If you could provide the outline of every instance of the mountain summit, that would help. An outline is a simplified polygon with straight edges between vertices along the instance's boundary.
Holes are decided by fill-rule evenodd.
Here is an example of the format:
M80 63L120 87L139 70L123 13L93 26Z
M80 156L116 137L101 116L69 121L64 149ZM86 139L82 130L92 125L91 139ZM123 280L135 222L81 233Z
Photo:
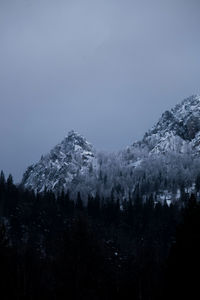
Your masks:
M164 112L156 125L152 127L152 129L147 132L142 140L133 144L133 148L138 147L138 143L142 146L147 148L147 151L151 154L155 154L166 153L171 151L181 153L190 150L195 152L199 152L200 130L200 96L192 96L184 100L179 104L169 111Z
M40 192L44 191L45 188L49 190L60 190L61 188L65 189L68 185L75 177L81 173L88 172L89 168L93 165L94 161L95 152L91 144L88 143L85 138L76 132L72 130L68 134L63 141L52 149L48 155L42 156L39 162L29 167L23 176L22 184L27 188L30 188Z

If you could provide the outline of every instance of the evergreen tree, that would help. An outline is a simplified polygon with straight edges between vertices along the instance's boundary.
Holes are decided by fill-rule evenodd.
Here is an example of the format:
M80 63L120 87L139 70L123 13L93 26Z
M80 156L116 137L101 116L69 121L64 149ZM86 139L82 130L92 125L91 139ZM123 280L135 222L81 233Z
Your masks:
M199 173L196 178L195 185L197 193L198 192L200 192L200 173Z
M11 188L13 185L13 178L11 174L10 173L7 179L7 184L8 188Z
M166 297L172 299L196 299L200 297L199 285L199 281L200 259L199 252L200 254L200 204L196 200L195 196L192 195L183 213L183 219L182 223L178 228L176 238L176 242L173 247L169 258L168 267L167 280L166 291L167 289Z
M78 192L76 202L75 207L77 211L83 211L84 206L83 208L83 202L81 198L80 192Z
M5 184L6 180L5 182L5 176L3 171L1 171L0 176L0 193L1 191L1 190L5 188Z

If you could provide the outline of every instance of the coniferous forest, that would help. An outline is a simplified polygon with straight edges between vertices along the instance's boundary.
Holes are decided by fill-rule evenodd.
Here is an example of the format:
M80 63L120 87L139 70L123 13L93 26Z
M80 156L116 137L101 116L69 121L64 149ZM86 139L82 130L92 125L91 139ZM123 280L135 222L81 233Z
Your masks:
M74 200L70 196L70 191L56 195L48 190L39 195L14 185L11 174L7 179L1 171L0 182L0 216L1 220L0 231L0 281L1 299L31 300L40 299L92 299L125 299L146 300L169 299L198 299L193 297L198 291L198 273L200 269L200 205L194 194L185 196L183 200L171 205L156 203L152 194L144 203L139 193L122 202L114 198L112 194L106 199L100 198L98 194L94 197L88 196L88 203L83 203L80 192Z
M0 0L0 233L0 300L200 300L200 295L200 33L200 0L126 0Z

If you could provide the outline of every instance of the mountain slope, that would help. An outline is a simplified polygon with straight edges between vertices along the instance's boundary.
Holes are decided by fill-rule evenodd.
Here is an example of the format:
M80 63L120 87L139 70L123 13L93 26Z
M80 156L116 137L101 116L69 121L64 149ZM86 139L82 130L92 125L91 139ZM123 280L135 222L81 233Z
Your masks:
M162 154L170 152L182 153L191 152L195 154L199 153L200 147L199 148L200 134L200 96L192 96L182 101L180 104L179 104L169 111L164 112L158 122L146 133L141 141L133 143L133 145L128 149L136 153L139 147L139 150L146 149L145 155L147 156L153 154Z
M88 173L90 168L92 168L95 163L95 152L91 144L88 143L85 138L73 131L70 131L64 140L59 144L52 149L48 155L42 156L39 162L29 167L23 176L22 183L26 188L30 188L40 192L44 191L45 188L49 190L59 191L59 190L67 188L70 183L80 174Z

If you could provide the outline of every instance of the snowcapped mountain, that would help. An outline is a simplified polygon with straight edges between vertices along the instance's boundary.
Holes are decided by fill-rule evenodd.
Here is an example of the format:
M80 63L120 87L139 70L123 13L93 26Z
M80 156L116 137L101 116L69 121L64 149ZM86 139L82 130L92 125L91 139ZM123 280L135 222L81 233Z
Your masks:
M194 154L198 154L200 150L200 96L192 96L182 101L180 104L179 104L169 111L164 112L157 124L153 126L151 130L146 133L141 141L133 143L132 147L129 147L129 151L138 152L138 149L145 153L142 155L146 156L154 154L163 154L171 152L181 153L192 152Z
M75 196L79 190L86 200L89 193L93 195L97 193L103 197L108 197L112 194L117 199L126 199L138 191L141 195L160 194L159 199L165 199L170 195L179 195L183 186L187 189L193 187L198 174L200 178L200 96L193 96L184 100L169 111L166 111L155 125L146 133L141 141L134 142L131 146L117 154L111 154L99 153L95 151L91 144L88 143L85 138L73 131L69 132L66 138L46 155L41 157L40 161L28 168L23 177L22 184L27 188L41 192L45 190L52 190L56 192L69 189Z
M52 190L56 191L67 188L70 183L78 176L81 174L85 174L89 172L90 168L92 168L96 166L95 152L91 144L88 143L84 137L74 131L70 131L63 141L52 149L48 155L42 156L39 162L29 167L23 176L22 183L26 188L30 188L36 191L42 192L45 188L48 190Z
M184 100L169 111L164 112L158 121L144 136L142 140L135 142L121 153L123 164L132 172L134 180L133 191L138 184L142 194L146 194L153 193L157 195L156 198L160 201L168 199L179 199L181 195L182 186L186 187L184 193L195 192L195 182L200 173L200 96L192 96Z

